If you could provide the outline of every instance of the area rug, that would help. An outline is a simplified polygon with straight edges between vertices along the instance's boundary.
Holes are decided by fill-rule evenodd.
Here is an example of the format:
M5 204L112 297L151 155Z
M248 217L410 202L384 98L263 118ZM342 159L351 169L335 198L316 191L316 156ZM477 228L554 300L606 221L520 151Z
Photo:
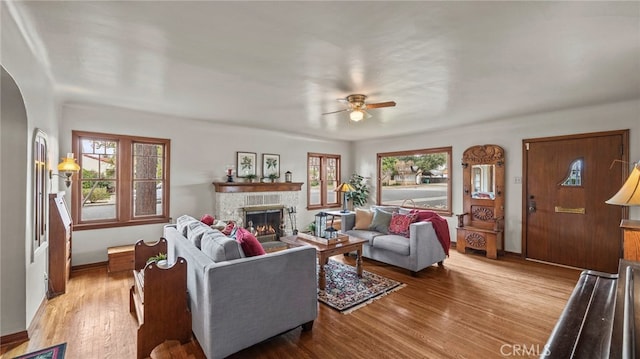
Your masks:
M62 343L57 345L26 354L13 358L15 359L63 359L65 355L66 347L66 343Z
M358 278L355 267L331 260L328 263L325 267L326 277L326 285L325 290L318 290L318 300L332 308L337 310L344 314L347 314L368 304L382 297L387 294L400 289L405 286L400 282L363 270L363 274L362 278Z

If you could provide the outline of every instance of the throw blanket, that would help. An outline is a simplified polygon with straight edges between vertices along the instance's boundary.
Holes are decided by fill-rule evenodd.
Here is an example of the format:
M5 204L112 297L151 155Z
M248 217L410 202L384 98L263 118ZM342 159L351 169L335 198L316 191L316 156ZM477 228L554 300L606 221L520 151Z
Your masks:
M449 256L450 240L450 235L447 220L436 213L436 212L428 210L417 210L413 209L410 213L417 215L417 221L428 221L432 222L435 231L438 239L441 244L446 255Z

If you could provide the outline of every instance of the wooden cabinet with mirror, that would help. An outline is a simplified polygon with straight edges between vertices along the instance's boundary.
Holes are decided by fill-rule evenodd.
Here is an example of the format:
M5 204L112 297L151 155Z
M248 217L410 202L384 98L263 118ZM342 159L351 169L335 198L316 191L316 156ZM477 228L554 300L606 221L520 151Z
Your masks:
M480 145L471 147L464 151L462 160L463 172L463 205L464 213L458 215L457 241L456 247L459 252L465 253L467 247L485 251L488 258L497 259L498 253L504 251L504 238L503 234L504 220L504 181L505 167L504 150L498 145Z

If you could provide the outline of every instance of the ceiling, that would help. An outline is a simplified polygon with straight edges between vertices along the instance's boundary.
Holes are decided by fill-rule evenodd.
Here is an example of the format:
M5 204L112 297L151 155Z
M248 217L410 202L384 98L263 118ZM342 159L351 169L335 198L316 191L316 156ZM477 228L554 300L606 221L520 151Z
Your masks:
M5 4L51 76L60 99L66 102L96 103L203 120L343 140L360 140L442 129L574 107L640 98L640 2L270 2L158 1L154 2L28 1ZM397 101L396 107L369 110L372 117L357 123L350 122L348 113L321 115L346 107L335 99L355 93L366 94L369 102Z

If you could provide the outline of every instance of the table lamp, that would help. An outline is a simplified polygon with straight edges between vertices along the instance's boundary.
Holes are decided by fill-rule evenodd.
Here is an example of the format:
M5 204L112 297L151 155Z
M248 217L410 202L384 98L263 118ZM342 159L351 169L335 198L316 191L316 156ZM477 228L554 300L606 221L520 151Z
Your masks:
M640 162L636 162L631 173L619 191L604 203L623 206L640 206ZM623 253L624 259L638 261L640 260L640 221L636 220L623 219L620 226L624 231L624 242Z
M355 189L349 183L345 182L343 182L334 190L337 192L342 192L343 194L343 208L342 213L348 213L349 211L347 208L347 193L355 191Z

